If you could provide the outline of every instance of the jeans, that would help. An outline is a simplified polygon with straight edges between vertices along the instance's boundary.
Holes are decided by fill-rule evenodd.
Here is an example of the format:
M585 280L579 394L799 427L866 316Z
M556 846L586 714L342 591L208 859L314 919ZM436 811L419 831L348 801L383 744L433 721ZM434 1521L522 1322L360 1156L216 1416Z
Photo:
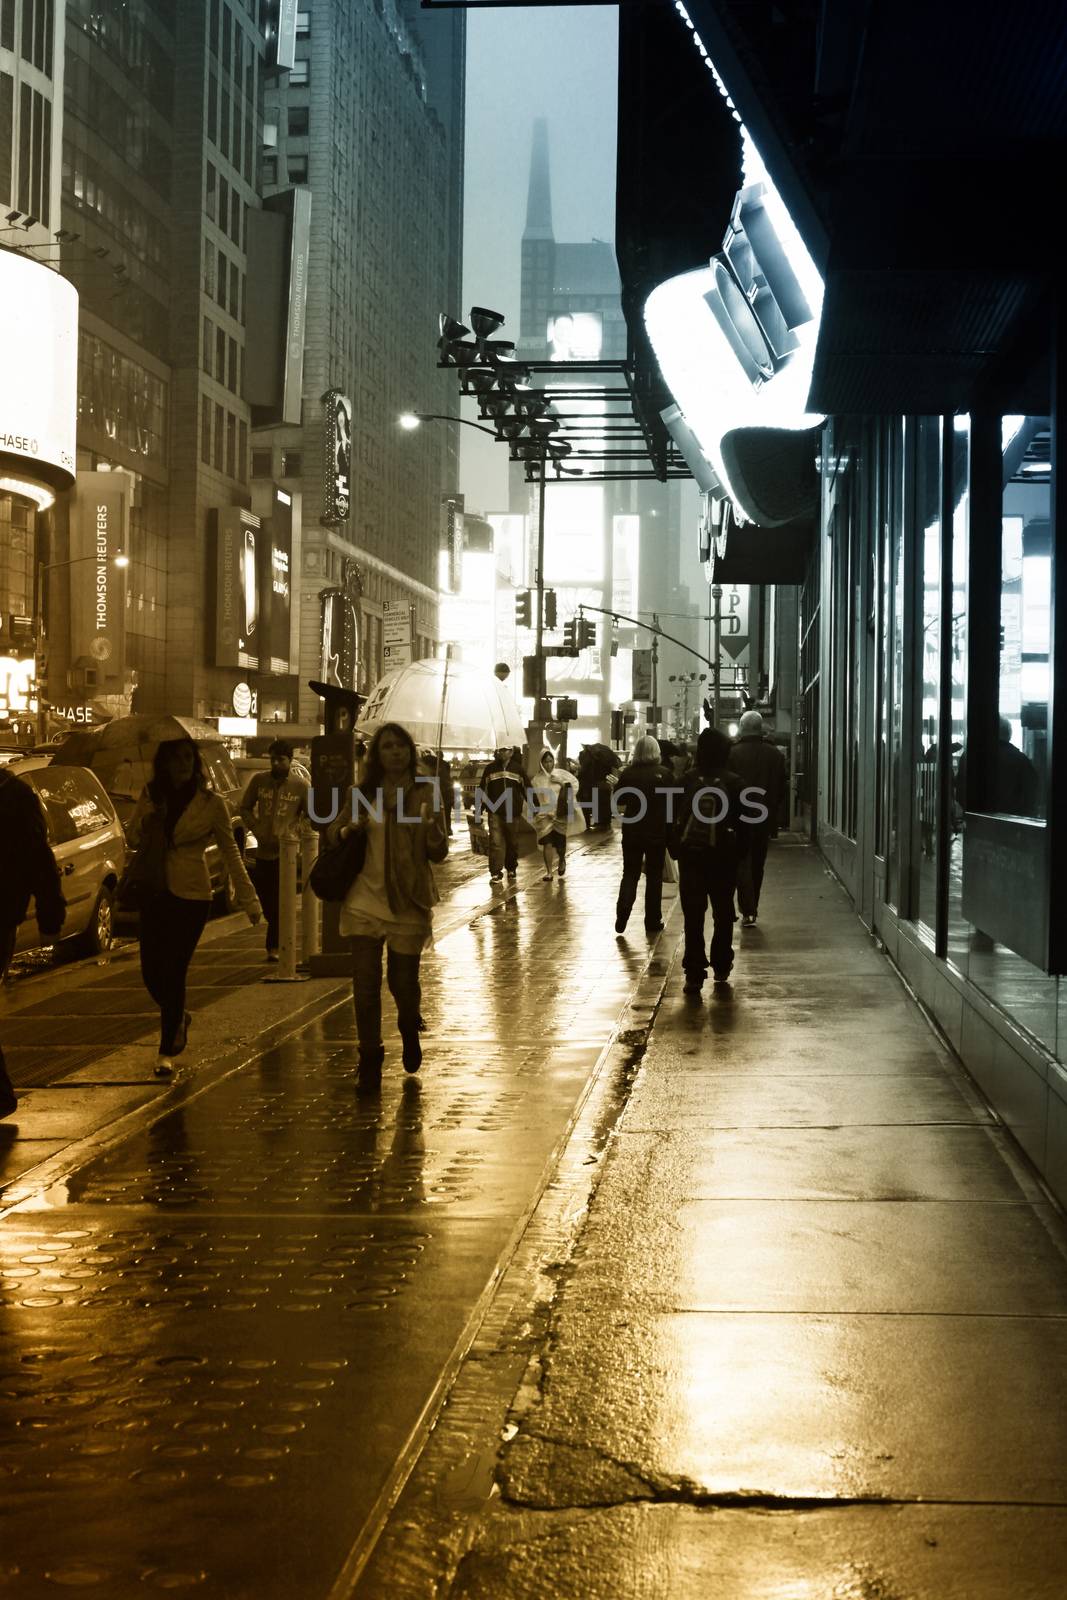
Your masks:
M280 943L279 917L280 877L280 859L257 859L253 865L251 876L259 898L266 924L266 950L278 951Z
M666 844L664 839L639 837L631 824L624 823L622 829L623 874L618 896L616 912L617 921L626 924L634 905L643 863L646 877L644 905L644 920L646 928L655 928L662 922L662 882Z
M505 869L510 873L517 869L518 859L516 843L518 836L518 824L507 820L503 813L489 811L487 815L490 842L489 847L489 870L492 875L498 875Z
M145 987L161 1011L160 1054L171 1055L181 1033L184 1019L187 975L191 961L209 914L210 904L207 900L183 899L165 891L145 901L140 914L140 966Z
M742 915L754 916L758 913L759 902L770 835L765 831L751 827L749 831L749 850L739 863L737 881L737 898Z
M737 860L733 852L720 851L692 852L682 852L679 861L679 893L684 919L684 943L683 968L688 978L703 981L709 964L718 978L727 977L733 964L734 897L737 880ZM704 936L706 912L709 900L712 908L713 928L710 951L706 951Z
M351 938L353 953L353 994L357 1035L361 1053L381 1049L381 1000L383 939L357 934ZM407 954L388 949L386 970L388 986L397 1006L398 1025L402 1038L418 1037L421 1002L419 975L421 955Z

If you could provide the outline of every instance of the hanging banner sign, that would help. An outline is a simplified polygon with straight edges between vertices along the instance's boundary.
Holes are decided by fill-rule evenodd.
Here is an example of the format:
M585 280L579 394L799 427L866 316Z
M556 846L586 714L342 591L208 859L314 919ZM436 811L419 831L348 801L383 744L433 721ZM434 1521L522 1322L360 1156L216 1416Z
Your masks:
M114 561L125 549L128 539L128 522L131 479L122 471L79 471L70 512L70 561L68 567L70 595L71 662L96 667L98 682L123 679L125 662L125 577Z
M350 398L339 390L331 389L321 397L324 408L324 481L323 510L320 520L323 526L336 526L348 518L350 508L351 476L352 403Z
M652 649L633 649L632 654L632 689L631 698L636 702L650 702L652 698Z

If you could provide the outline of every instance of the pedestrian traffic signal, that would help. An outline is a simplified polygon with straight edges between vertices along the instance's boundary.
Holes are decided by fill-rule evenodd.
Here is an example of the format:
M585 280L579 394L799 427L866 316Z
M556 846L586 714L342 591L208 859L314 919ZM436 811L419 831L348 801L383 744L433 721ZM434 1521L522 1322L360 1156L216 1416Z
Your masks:
M557 598L555 590L546 590L544 596L544 628L551 630L555 629L557 625Z
M531 628L532 619L532 596L530 591L526 590L516 595L515 600L515 619L517 627Z
M561 654L576 657L579 653L577 642L577 619L570 619L564 625L564 642Z
M615 744L621 744L625 737L625 723L623 710L616 709L611 711L611 742Z
M579 629L578 644L580 649L596 645L596 622L583 616L579 621Z
M555 715L556 721L561 723L567 721L576 719L578 715L578 703L575 697L566 697L556 700Z

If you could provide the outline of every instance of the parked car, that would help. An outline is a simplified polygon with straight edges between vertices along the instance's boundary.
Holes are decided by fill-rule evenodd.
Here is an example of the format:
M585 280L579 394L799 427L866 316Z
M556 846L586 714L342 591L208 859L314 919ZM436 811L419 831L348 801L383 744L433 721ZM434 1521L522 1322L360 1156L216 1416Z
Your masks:
M239 810L245 784L240 781L230 756L214 728L190 718L137 714L115 720L100 729L72 731L58 748L51 762L55 767L76 765L88 767L99 779L124 825L128 824L142 790L151 777L153 760L158 744L170 739L191 738L198 748L209 787L227 803L239 848L244 848L244 829ZM208 846L207 859L213 891L228 910L235 908L232 887L216 846Z
M12 764L9 769L35 789L45 811L49 842L58 864L67 911L57 954L92 955L108 950L113 940L115 892L128 858L124 830L115 807L92 772L81 766L57 767L43 758L31 757ZM41 943L31 902L30 911L16 933L16 952L33 948Z

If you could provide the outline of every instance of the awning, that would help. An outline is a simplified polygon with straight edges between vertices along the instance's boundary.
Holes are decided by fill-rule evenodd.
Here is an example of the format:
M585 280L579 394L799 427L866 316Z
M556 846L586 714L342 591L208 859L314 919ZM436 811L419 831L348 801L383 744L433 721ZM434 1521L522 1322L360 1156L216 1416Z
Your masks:
M798 585L803 583L814 540L816 520L813 515L776 527L731 524L725 537L725 552L714 556L712 582L720 584L781 585Z

